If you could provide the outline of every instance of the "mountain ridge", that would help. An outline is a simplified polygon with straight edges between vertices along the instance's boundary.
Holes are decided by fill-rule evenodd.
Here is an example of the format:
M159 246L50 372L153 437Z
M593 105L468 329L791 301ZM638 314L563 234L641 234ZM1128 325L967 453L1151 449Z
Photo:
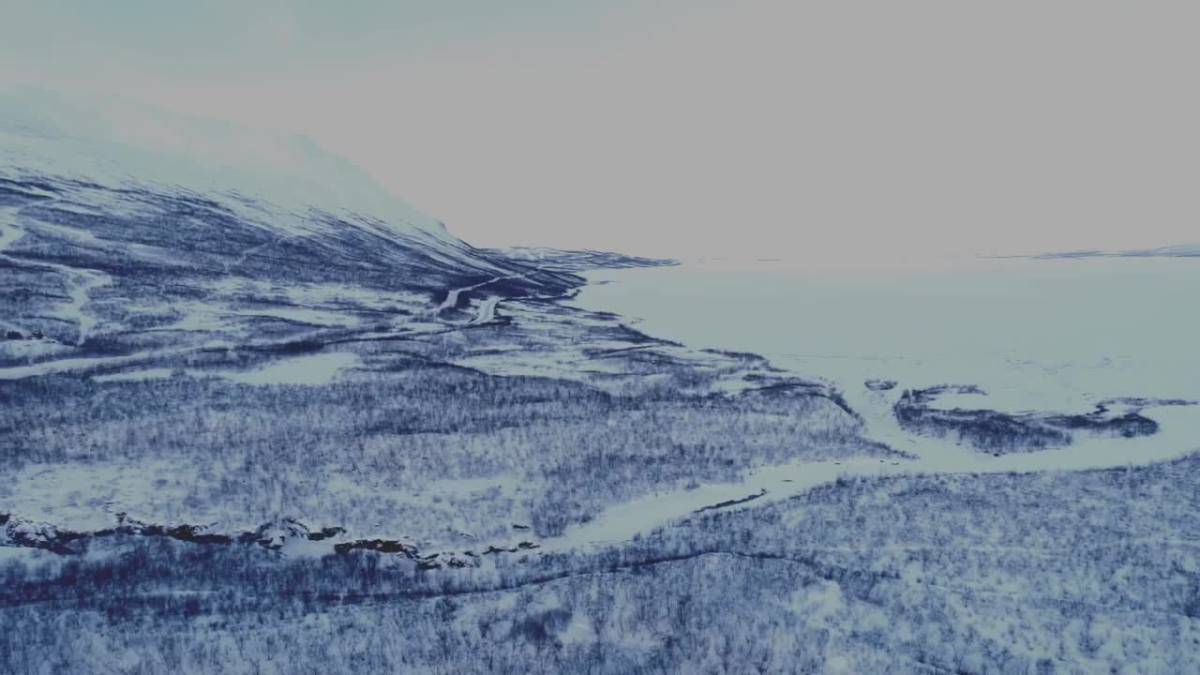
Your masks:
M1042 253L1028 256L1014 256L1036 259L1070 259L1093 258L1133 258L1172 257L1181 258L1200 257L1200 243L1186 243L1139 249L1111 250L1084 250Z

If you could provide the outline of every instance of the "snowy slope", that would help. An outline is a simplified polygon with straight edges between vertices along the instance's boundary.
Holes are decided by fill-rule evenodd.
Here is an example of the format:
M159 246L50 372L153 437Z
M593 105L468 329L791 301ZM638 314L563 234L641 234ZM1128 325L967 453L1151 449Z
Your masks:
M20 84L0 89L0 166L7 170L39 170L50 176L83 176L108 186L151 185L182 188L197 192L239 194L269 201L282 208L318 208L339 215L350 213L375 216L406 233L423 232L448 239L442 224L391 196L354 165L317 147L307 138L238 127L228 123L184 116L120 101L70 97Z
M6 376L74 369L75 360L143 358L150 354L187 353L213 342L245 346L298 340L309 331L437 330L444 320L461 320L473 304L484 303L490 321L499 298L555 296L582 283L582 279L470 246L450 234L440 223L394 198L354 166L303 139L166 113L126 103L70 98L27 87L0 88L0 286L15 291L0 299L0 367L13 366Z
M354 165L317 147L309 139L176 114L115 100L73 97L23 85L0 87L0 178L24 181L85 181L105 188L200 196L221 202L223 206L245 215L265 209L273 212L264 224L285 235L326 235L339 223L347 223L376 236L399 236L414 240L447 264L495 276L511 269L494 263L448 233L442 223L395 198ZM309 217L315 210L321 217Z

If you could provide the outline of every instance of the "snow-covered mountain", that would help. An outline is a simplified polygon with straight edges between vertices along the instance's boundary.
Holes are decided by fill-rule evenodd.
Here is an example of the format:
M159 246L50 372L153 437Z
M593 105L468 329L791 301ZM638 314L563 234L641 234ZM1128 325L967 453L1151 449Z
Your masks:
M110 187L133 186L246 196L291 209L318 208L334 215L370 215L385 221L402 233L422 232L441 237L446 233L438 221L393 197L354 165L319 148L309 139L266 130L246 129L224 122L182 115L118 100L68 96L24 85L13 85L0 89L0 164L6 171L37 171L53 177L84 177Z
M678 265L678 261L667 259L655 259L604 251L588 250L564 250L539 247L519 246L502 249L492 249L491 252L509 259L519 261L542 269L572 272L603 268L610 269L637 267L656 267Z
M66 96L22 84L0 88L0 177L13 185L48 184L52 189L73 190L79 199L86 188L105 190L114 195L157 195L160 200L205 198L278 235L303 239L333 236L339 228L350 227L360 231L356 236L389 239L401 238L419 245L425 253L468 274L508 274L515 270L479 254L448 233L443 224L391 195L350 162L322 150L308 138L239 127L228 123L182 115L122 101Z
M15 336L40 336L54 345L0 350L0 362L21 362L74 349L127 352L130 345L101 347L100 338L128 342L133 327L166 331L181 327L207 327L226 337L235 316L266 311L314 321L313 299L375 294L363 311L380 311L381 303L415 317L451 297L461 305L495 296L561 293L579 280L477 249L453 237L439 222L391 196L356 167L303 139L171 114L127 103L71 98L27 87L0 89L0 273L7 287L21 290L8 300L1 328ZM304 292L303 303L280 300ZM474 293L451 293L468 286Z
M1157 257L1200 257L1200 243L1192 243L1163 246L1151 248L1122 250L1114 251L1088 250L1046 253L1035 256L1036 258L1047 259L1088 258L1103 257L1109 258L1118 257L1134 257L1138 258Z

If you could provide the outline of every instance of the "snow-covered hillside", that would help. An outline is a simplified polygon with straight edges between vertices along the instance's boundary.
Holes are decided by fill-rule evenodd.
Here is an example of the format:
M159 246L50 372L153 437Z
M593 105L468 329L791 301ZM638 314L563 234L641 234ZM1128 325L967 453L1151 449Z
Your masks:
M513 273L510 267L495 264L450 235L442 223L392 196L354 165L317 147L309 139L168 112L118 100L67 96L23 85L0 87L0 178L31 186L40 182L60 189L101 188L117 194L141 193L166 198L211 200L281 237L311 238L334 235L339 228L349 225L368 237L398 238L417 243L429 255L468 274ZM80 202L89 199L76 193Z
M472 247L454 237L438 222L394 198L348 162L324 152L306 140L175 115L128 104L69 98L27 87L0 89L0 271L11 287L26 290L9 301L3 325L16 336L43 336L53 343L0 351L0 362L36 361L50 354L61 357L90 343L95 352L103 335L129 334L129 328L212 327L227 324L254 303L233 310L234 294L249 298L248 283L262 293L301 295L274 308L258 307L257 315L284 312L319 325L324 321L313 310L314 299L373 293L417 316L464 286L478 290L474 297L454 295L464 305L495 295L555 294L578 284L577 278L534 268Z
M34 171L57 177L83 177L109 187L141 187L161 190L182 189L197 193L240 195L298 211L315 208L337 216L356 215L379 218L406 235L420 232L448 239L442 224L393 197L353 164L326 152L306 138L264 130L242 128L220 121L190 117L119 100L68 96L24 85L0 87L0 165L7 171L23 172Z

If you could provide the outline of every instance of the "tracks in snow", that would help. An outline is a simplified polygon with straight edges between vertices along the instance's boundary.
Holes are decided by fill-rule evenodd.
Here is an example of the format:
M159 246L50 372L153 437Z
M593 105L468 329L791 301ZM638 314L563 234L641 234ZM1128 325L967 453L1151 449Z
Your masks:
M497 320L497 308L503 302L521 300L555 300L572 297L572 291L564 293L545 295L529 295L511 296L495 295L484 298L475 310L475 316L470 319L468 325L479 325L491 323ZM516 274L496 277L473 285L447 291L447 296L436 308L431 311L431 316L438 316L443 310L453 308L457 305L462 293L480 289L500 281L515 279L528 279L528 274Z
M456 308L463 293L480 289L492 284L502 281L527 278L527 274L515 274L498 276L472 285L448 290L446 297L438 306L431 311L432 316L439 316L444 310ZM495 321L496 317L496 310L499 303L506 300L517 299L516 297L506 297L497 295L485 298L476 309L475 315L468 323L473 324L483 324Z
M509 275L499 276L472 285L448 290L446 298L431 312L436 316L445 310L455 308L462 293L472 291L502 281L511 279L526 278L522 273L517 275Z
M37 268L53 270L67 277L71 285L68 291L69 301L57 310L57 314L63 319L76 323L78 328L76 346L83 344L97 324L96 317L87 313L84 308L91 300L91 294L95 289L112 284L112 279L108 274L94 270L74 267L65 264L40 261L30 261L15 257L6 252L24 236L24 231L14 223L20 207L11 207L0 211L0 254L16 263Z

